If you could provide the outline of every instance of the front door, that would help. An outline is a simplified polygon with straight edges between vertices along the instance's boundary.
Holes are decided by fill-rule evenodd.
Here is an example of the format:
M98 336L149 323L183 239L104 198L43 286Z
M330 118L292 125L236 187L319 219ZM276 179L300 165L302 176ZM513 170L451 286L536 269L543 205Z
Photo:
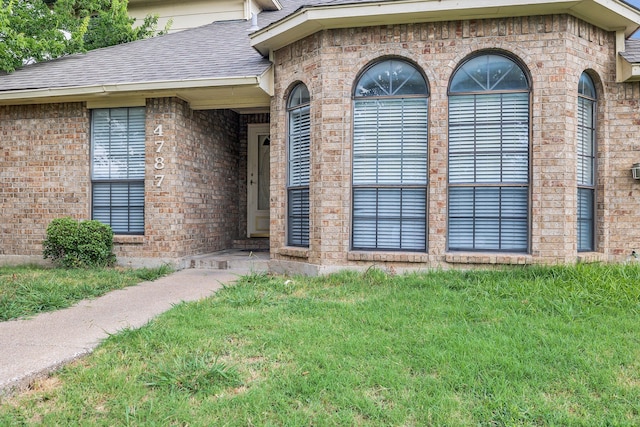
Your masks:
M269 237L269 222L270 194L269 190L270 182L270 149L269 124L253 124L248 126L248 161L247 170L248 174L247 179L247 208L248 206L247 219L248 226L247 234L248 238L265 237Z

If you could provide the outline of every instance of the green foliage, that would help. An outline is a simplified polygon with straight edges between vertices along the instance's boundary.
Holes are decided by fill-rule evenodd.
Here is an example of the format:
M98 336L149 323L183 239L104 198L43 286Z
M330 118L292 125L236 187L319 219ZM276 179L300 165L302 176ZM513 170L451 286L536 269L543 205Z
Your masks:
M252 274L221 290L210 299L181 304L141 328L113 335L91 356L62 370L48 388L41 387L0 406L0 425L65 425L80 422L84 425L118 425L447 426L640 426L640 286L640 262L623 265L590 265L516 268L497 271L442 271L405 275L373 268L364 273L346 272L318 278L286 277Z
M81 300L100 296L112 290L119 289L145 281L154 280L170 273L171 269L167 266L150 269L59 269L28 266L18 267L0 267L0 321L4 321L68 307Z
M240 385L240 375L236 368L227 365L211 354L195 354L181 355L169 361L161 363L157 366L152 367L140 377L148 386L155 389L164 389L169 392L194 394L199 393L209 393L213 394L227 387Z
M31 1L23 0L0 0L0 69L9 72L21 66L26 62L40 61L78 51L82 49L82 36L87 27L84 23L79 21L73 27L60 15L51 12L47 6L40 0ZM64 31L70 36L68 39Z
M167 264L160 265L162 266L151 268L144 268L138 269L134 271L135 276L141 280L148 281L153 281L159 278L169 274L174 271L171 266Z
M53 219L47 228L47 237L43 244L43 255L45 259L50 258L56 265L67 268L90 267L101 267L112 266L115 262L115 256L112 251L113 247L113 232L109 226L93 220L79 222L69 217Z
M129 17L127 11L127 0L112 0L111 4L97 11L96 15L92 16L89 22L88 30L84 38L85 48L89 50L120 44L151 37L157 34L162 34L167 31L156 32L158 16L147 16L141 25L134 27L136 19Z
M0 0L0 70L11 72L25 64L59 57L65 55L142 39L165 33L167 29L157 31L157 16L147 16L141 24L134 27L137 23L135 19L128 16L127 12L128 0L57 0L51 9L43 0Z

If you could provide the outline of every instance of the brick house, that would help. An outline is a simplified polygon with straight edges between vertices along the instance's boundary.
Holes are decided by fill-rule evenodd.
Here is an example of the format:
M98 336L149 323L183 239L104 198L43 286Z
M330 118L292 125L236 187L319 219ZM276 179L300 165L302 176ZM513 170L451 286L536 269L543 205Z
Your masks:
M640 11L620 0L529 1L499 0L433 1L285 0L250 4L242 10L257 12L257 22L245 19L225 20L151 39L27 66L9 75L0 75L0 198L2 210L0 262L39 261L47 223L56 217L95 218L114 227L116 252L122 264L184 263L190 256L234 248L270 247L271 270L314 274L378 264L398 269L500 264L568 263L598 261L621 262L640 249L640 184L630 171L640 158L640 42L628 38L640 25Z

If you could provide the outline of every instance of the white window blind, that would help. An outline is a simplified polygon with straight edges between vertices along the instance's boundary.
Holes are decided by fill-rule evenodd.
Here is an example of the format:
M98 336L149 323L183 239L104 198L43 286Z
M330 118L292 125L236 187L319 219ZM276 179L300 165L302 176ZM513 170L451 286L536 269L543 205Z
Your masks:
M98 109L92 111L92 217L111 226L115 234L142 234L144 230L144 185L145 163L145 108Z
M376 184L397 185L427 185L427 98L381 99L365 99L356 99L354 111L353 185L372 185Z
M93 219L97 220L110 225L115 233L126 234L142 234L144 231L144 181L131 181L127 182L93 182Z
M426 97L418 98L402 98L356 99L354 109L353 182L353 240L352 245L354 249L377 249L426 251L426 201L427 171L428 105Z
M449 134L449 183L527 183L529 174L528 152L529 148L529 106L528 93L458 95L450 97Z
M449 185L448 246L449 250L470 250L524 252L528 251L529 169L529 96L527 79L522 70L515 62L503 56L490 54L474 58L463 65L454 75L449 100Z
M426 249L426 220L425 216L426 204L426 188L354 188L353 193L354 218L353 225L353 248L358 249L380 249L421 251Z
M309 93L305 85L299 84L291 93L288 105L288 191L288 244L292 246L309 247L309 202L310 162L310 100Z
M519 252L526 250L528 242L527 230L528 226L528 193L527 188L510 187L470 187L463 186L451 188L449 192L449 250L498 250Z
M309 247L309 188L302 188L300 189L290 189L288 192L288 233L289 245L304 247Z
M578 251L589 251L594 250L594 190L587 188L578 188L578 210L577 214L578 220Z
M288 176L289 182L289 186L309 186L310 162L310 107L307 105L290 112L289 127L289 172Z
M578 251L591 251L595 249L595 157L595 109L596 103L595 96L595 87L592 80L587 74L583 73L580 80L578 94L577 158L577 182L578 186L577 193L578 199L577 216L578 230L577 228Z

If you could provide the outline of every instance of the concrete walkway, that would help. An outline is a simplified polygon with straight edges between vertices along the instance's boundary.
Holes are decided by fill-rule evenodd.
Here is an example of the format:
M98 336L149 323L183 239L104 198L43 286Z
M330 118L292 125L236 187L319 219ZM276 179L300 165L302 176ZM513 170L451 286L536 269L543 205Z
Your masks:
M145 324L154 317L180 302L198 300L211 295L225 284L232 282L249 271L239 270L217 270L185 269L152 282L144 282L138 285L114 291L95 299L83 301L72 307L49 313L44 313L30 319L0 322L0 395L9 394L17 389L26 388L33 380L47 375L64 364L92 352L109 335L125 328L137 328Z

